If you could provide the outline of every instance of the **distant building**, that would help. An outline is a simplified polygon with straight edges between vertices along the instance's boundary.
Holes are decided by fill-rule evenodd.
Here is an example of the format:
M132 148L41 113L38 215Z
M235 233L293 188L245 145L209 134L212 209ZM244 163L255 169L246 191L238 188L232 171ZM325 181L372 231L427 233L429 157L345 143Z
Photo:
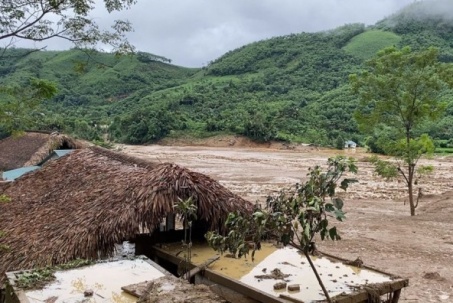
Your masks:
M345 148L355 148L357 147L357 143L353 142L355 141L347 140L349 141L345 141Z

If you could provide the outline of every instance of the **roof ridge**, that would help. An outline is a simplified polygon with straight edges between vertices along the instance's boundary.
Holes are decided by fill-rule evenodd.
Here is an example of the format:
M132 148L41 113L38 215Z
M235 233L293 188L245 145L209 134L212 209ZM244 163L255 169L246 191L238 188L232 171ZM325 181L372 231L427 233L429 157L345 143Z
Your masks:
M125 154L118 151L115 151L104 148L97 146L92 146L87 148L97 154L99 154L111 159L115 160L123 164L128 164L132 166L136 166L144 168L151 169L155 168L159 163L153 162L149 160L143 159Z

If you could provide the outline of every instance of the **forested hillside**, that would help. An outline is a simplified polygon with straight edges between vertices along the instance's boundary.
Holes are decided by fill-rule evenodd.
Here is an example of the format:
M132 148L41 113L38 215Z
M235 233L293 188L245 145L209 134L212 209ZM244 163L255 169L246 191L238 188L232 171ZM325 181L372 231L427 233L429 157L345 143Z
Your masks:
M32 77L43 78L56 82L59 90L53 99L45 102L39 112L29 113L35 116L33 128L52 130L57 129L91 140L103 140L107 138L119 142L139 144L152 142L166 136L207 136L220 133L231 133L244 135L256 140L283 140L331 145L340 138L363 142L352 115L357 104L349 89L348 76L362 68L364 61L374 56L377 51L388 46L402 47L408 45L417 51L433 46L441 48L440 61L453 63L453 18L444 12L453 10L452 1L438 0L438 10L433 3L416 2L400 12L368 27L361 24L349 24L330 31L315 33L299 33L256 42L231 51L201 69L192 69L171 65L169 59L142 52L132 56L116 57L109 54L88 52L75 49L63 52L47 51L30 52L22 49L7 49L0 58L0 85L23 85ZM453 137L453 92L444 89L443 99L449 103L446 116L438 124L428 123L418 132L425 132L444 143Z

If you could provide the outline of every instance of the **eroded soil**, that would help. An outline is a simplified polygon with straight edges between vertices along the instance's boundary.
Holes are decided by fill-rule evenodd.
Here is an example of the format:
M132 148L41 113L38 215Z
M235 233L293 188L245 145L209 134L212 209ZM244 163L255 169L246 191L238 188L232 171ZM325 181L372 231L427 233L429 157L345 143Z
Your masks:
M435 169L434 174L418 182L423 188L423 195L415 217L409 216L409 207L405 201L404 182L387 182L373 175L373 170L371 164L362 160L369 155L361 150L342 152L358 160L359 172L357 176L359 183L355 184L344 194L346 202L347 220L336 224L340 230L343 240L336 242L325 242L317 244L320 250L341 257L353 260L359 257L368 265L410 279L410 286L403 291L400 302L453 302L453 157L437 157L433 159L423 159L421 163L433 165ZM277 144L262 146L251 143L239 138L215 138L203 143L194 142L199 145L206 144L211 146L118 146L122 151L132 155L161 162L173 162L211 176L234 192L251 201L263 201L267 195L274 193L305 178L309 167L325 164L328 157L336 155L338 151L326 150L305 146L288 146Z

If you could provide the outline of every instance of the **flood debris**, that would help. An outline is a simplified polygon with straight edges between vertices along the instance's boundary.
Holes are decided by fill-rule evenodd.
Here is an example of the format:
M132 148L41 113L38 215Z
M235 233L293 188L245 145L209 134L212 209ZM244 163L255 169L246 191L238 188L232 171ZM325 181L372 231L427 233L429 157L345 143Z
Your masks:
M190 284L186 281L172 276L166 276L150 282L149 283L143 295L139 299L136 303L171 303L175 302L196 303L226 303L226 301L211 291L209 287L202 284L196 285Z
M279 290L286 289L287 283L285 282L278 282L273 285L274 290Z
M360 268L362 267L364 263L360 257L358 257L353 261L347 261L343 263L346 265L354 266Z
M144 295L147 289L150 282L149 281L146 281L142 282L128 285L126 286L122 286L121 289L122 290L126 293L127 293L138 298Z
M58 299L58 297L56 296L52 296L44 300L44 303L55 303Z
M300 291L300 285L298 284L291 284L293 285L288 285L288 291L294 291L292 292L296 291Z
M284 261L285 262L281 262L281 264L286 265L293 266L291 267L295 267L297 266L288 262Z
M276 268L272 270L270 274L260 275L255 275L255 278L260 279L273 279L277 280L286 278L292 275L288 274L284 274L280 269Z

